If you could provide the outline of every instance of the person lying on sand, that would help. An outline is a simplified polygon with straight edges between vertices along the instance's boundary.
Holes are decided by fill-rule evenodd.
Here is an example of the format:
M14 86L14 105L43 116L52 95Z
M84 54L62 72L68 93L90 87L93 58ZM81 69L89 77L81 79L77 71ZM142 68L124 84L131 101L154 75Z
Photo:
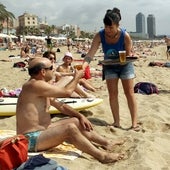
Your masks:
M150 61L149 66L153 66L166 67L170 67L170 62L151 62Z
M120 140L114 141L101 136L94 131L92 125L88 119L84 116L66 104L55 100L58 97L69 97L75 89L77 84L79 80L83 75L83 70L76 70L74 75L72 81L65 86L61 87L56 86L52 85L48 82L52 79L54 71L53 66L50 60L46 58L39 58L37 57L29 62L28 72L31 77L27 82L23 85L22 90L18 98L16 113L16 124L17 134L22 134L28 137L29 143L29 151L42 151L57 146L65 141L73 144L77 148L86 153L91 155L99 161L103 163L111 163L119 160L123 158L125 154L119 153L112 153L110 152L116 144L123 144L125 140ZM52 124L51 119L49 112L50 104L58 109L64 114L69 116L71 118L65 118L53 123ZM93 143L99 144L106 149L105 151L98 149Z

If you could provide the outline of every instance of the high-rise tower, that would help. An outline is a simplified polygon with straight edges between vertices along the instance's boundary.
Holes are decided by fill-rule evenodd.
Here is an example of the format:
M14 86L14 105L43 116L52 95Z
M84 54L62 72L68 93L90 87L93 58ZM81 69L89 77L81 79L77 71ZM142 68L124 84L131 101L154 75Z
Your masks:
M136 17L136 32L139 33L145 34L145 18L144 14L142 14L141 12L137 14Z
M155 19L154 15L150 14L149 14L147 18L147 32L148 34L150 39L152 39L156 36L156 32Z

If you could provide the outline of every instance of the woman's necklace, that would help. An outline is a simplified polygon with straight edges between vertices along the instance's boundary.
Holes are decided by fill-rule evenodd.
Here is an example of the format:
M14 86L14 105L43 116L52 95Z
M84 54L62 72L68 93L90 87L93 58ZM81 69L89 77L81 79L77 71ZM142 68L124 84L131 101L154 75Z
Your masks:
M113 39L117 38L118 34L118 30L112 37L112 35L108 35L106 34L107 37L111 39Z

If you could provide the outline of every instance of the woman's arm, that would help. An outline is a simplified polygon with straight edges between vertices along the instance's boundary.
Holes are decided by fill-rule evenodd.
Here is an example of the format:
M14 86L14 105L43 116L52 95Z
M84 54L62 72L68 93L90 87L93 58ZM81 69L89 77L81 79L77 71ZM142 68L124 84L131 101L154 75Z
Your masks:
M131 56L132 46L132 41L130 36L126 31L125 33L125 40L124 38L125 44L126 56Z
M101 40L100 37L99 33L98 33L94 36L91 47L86 55L84 59L83 68L84 70L88 65L91 61L92 61L94 56L98 49L100 45Z

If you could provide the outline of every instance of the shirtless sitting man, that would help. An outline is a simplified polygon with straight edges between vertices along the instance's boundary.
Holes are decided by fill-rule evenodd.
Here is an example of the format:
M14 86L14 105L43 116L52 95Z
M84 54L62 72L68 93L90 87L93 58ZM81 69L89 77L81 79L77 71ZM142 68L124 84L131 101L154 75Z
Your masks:
M112 150L114 145L121 144L125 141L121 140L117 141L109 140L93 131L92 125L88 119L84 116L66 104L55 100L56 97L69 97L74 90L79 80L84 74L82 70L78 71L75 71L74 77L71 82L64 87L59 87L49 84L48 82L53 76L54 70L52 65L49 59L45 58L35 58L30 61L28 69L29 75L31 76L29 80L23 85L22 90L19 96L18 100L16 113L17 127L17 134L24 134L29 140L29 151L42 151L56 146L60 144L65 141L72 143L76 147L82 151L89 154L94 157L98 160L103 163L109 163L117 161L123 158L125 156L120 153L112 153L106 152ZM51 122L51 118L49 112L48 113L50 104L58 109L64 114L69 116L71 118L62 119L54 123ZM100 150L91 143L93 142L99 144L108 151Z

